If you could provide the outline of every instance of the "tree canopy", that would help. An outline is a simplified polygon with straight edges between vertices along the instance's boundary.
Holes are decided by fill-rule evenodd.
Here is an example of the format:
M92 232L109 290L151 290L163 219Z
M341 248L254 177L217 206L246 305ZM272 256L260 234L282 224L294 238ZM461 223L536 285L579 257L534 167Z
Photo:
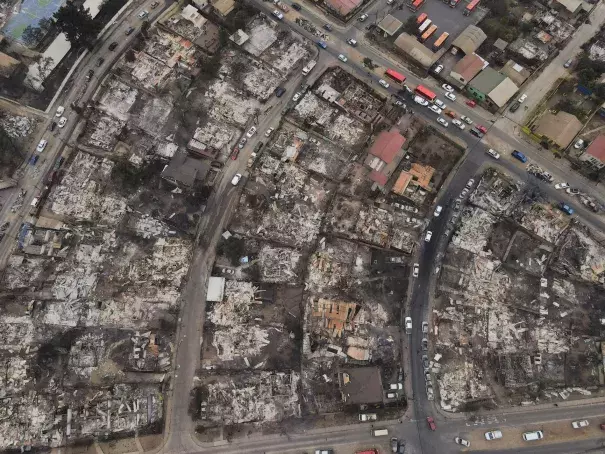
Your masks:
M83 47L90 49L93 47L101 27L91 16L88 9L83 8L83 6L68 2L57 11L54 16L58 29L62 31L73 46L78 48Z
M50 18L44 18L39 21L38 26L34 26L28 25L23 32L21 38L22 42L29 47L34 47L38 45L50 30L52 26L53 22Z

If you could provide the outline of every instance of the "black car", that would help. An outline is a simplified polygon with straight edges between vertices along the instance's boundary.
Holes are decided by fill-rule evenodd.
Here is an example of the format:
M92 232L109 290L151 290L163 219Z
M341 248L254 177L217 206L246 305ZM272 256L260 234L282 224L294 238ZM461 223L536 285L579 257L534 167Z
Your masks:
M88 71L86 79L89 80L93 77L94 73L94 72L92 69Z
M473 127L470 131L471 134L479 138L481 138L485 135L478 130L479 129L474 128Z
M108 47L109 50L112 51L117 47L118 43L116 42L112 42Z
M280 97L287 91L282 87L277 87L275 90L275 96L279 98Z
M103 58L99 58L97 61L96 66L99 67L104 63L105 59Z
M300 4L296 3L292 3L292 8L298 11L301 11L302 8Z
M129 27L126 31L125 33L127 36L133 33L135 29L133 28L135 27Z
M322 27L326 30L331 32L333 29L332 25L327 23Z
M517 101L515 101L511 106L509 109L512 112L516 112L520 106L520 103Z
M57 123L53 121L50 125L50 131L54 131L57 125Z

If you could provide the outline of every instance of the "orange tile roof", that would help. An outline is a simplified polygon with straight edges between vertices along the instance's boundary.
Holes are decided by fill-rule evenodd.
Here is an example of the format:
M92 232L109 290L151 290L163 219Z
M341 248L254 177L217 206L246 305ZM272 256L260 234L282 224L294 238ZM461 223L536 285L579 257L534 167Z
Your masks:
M399 176L392 189L392 193L393 192L399 195L403 195L411 180L412 180L412 175L408 172L402 170Z
M430 182L435 170L435 169L430 166L425 166L417 163L413 163L409 172L413 176L416 183L423 188L429 189Z

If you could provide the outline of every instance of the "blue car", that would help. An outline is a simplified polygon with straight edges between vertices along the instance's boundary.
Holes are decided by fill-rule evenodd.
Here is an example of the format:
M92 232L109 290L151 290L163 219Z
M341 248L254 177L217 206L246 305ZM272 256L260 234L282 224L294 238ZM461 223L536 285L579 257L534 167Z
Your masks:
M325 41L320 40L320 41L317 42L317 45L323 49L326 49L327 47L327 45Z
M559 209L568 215L572 215L574 212L574 210L568 205L562 202L560 202L558 206Z
M30 160L29 163L30 165L34 166L37 162L39 158L39 155L33 155Z
M527 158L524 154L516 150L514 150L511 155L523 163L526 163L528 159Z

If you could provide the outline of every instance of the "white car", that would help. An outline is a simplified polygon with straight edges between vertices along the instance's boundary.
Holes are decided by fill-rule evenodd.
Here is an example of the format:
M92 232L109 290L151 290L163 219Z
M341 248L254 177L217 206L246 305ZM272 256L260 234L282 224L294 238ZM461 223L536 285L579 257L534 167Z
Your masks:
M36 151L39 153L43 151L47 145L47 140L43 139L39 142L39 143L36 148Z
M427 243L431 241L432 235L432 231L427 231L425 238L425 242L427 242Z
M578 421L574 421L572 422L572 426L574 429L583 428L589 426L589 421L587 420L580 420Z
M429 108L431 110L437 114L441 114L442 113L442 109L435 105L430 105Z
M232 185L235 186L238 184L242 176L242 175L238 173L239 174L235 174L231 181Z
M535 441L540 440L544 438L544 435L542 431L538 430L537 431L533 431L524 433L523 434L522 436L525 441Z
M141 20L142 19L148 16L148 11L144 10L142 11L138 14L138 16Z
M499 430L492 430L494 431L489 431L484 434L486 440L490 441L496 439L501 439L502 437L503 436L501 431Z
M473 184L474 186L475 180L471 178L472 179L469 179L466 185L466 188L472 188Z
M423 98L419 96L415 96L413 101L422 106L428 106L428 101Z
M468 447L470 447L471 443L467 440L460 437L456 437L455 440L456 443L463 446Z
M443 84L442 87L446 92L454 92L454 88L447 84Z
M353 47L356 47L357 43L358 42L354 39L351 38L347 39L347 43Z
M462 117L461 115L461 120L462 120L466 123L470 125L474 124L473 123L473 121L468 117L463 115Z
M426 334L427 332L428 334L428 329L429 327L428 322L424 321L426 322L422 322L422 333Z
M577 149L579 149L583 147L584 145L584 141L581 139L580 139L574 144L574 148Z
M403 384L401 383L392 383L394 384L390 384L389 389L392 390L402 390L403 388Z
M299 100L301 96L302 96L300 92L298 92L293 96L292 101L294 101L295 102Z
M379 82L380 85L386 89L389 88L390 85L383 79L380 79Z
M65 117L61 117L58 123L58 127L61 128L62 128L66 125L67 121L67 118Z
M437 120L437 122L441 124L442 126L447 127L448 127L449 123L443 118L442 117L438 117Z
M387 5L390 5L394 3L394 0L387 0Z
M569 184L565 182L563 182L555 184L555 189L565 189L569 188Z
M439 217L440 213L441 215L442 210L442 206L438 205L435 210L434 213L434 217Z
M348 58L343 54L339 54L338 59L341 61L346 63L348 60Z
M519 103L523 103L527 98L527 94L522 94L520 98L517 100Z
M489 149L485 152L489 155L495 159L499 159L500 157L499 153L492 149Z
M439 74L443 69L444 68L443 65L439 65L435 67L434 72L435 74Z
M359 16L358 21L362 22L366 20L368 17L368 15L366 14L361 14L363 15Z
M406 332L407 334L411 334L412 328L412 321L411 317L405 317L405 326Z
M441 109L445 109L446 108L446 104L441 101L442 100L436 99L434 100L434 104L441 108Z
M282 20L284 16L283 15L279 10L274 10L271 14L279 20Z
M63 114L65 110L65 108L63 106L59 106L56 111L55 116L57 117L61 117Z
M413 268L413 277L418 277L419 273L419 265L418 263L414 263Z
M455 101L456 100L456 96L452 93L448 93L450 92L446 93L445 92L445 97L452 101Z
M272 133L274 130L274 128L272 127L268 129L265 133L265 137L269 137Z
M246 134L246 135L248 138L252 138L256 133L257 131L256 127L252 126L248 131Z
M452 122L455 125L460 129L463 130L465 129L465 125L461 121L457 119L453 119Z

